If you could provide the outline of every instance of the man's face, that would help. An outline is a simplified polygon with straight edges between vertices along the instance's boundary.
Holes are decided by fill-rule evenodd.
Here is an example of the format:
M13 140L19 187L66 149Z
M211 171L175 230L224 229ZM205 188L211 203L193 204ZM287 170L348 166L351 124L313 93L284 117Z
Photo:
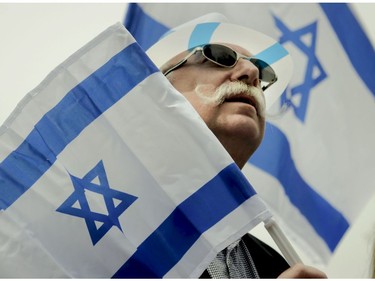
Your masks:
M236 145L236 143L245 143L251 150L249 157L260 144L264 133L265 120L264 115L264 98L263 93L260 89L259 73L257 68L249 61L241 58L233 68L228 68L220 67L205 59L199 51L197 54L193 56L181 67L171 72L167 76L173 86L187 98L211 130L224 145ZM256 87L260 94L254 98L244 94L243 83ZM223 95L223 103L215 101L215 91L222 85L228 86L222 91ZM248 56L252 56L249 52L242 48L235 45L225 44L239 53ZM176 63L187 54L184 54L173 59L170 63ZM243 82L238 89L238 85L238 81Z

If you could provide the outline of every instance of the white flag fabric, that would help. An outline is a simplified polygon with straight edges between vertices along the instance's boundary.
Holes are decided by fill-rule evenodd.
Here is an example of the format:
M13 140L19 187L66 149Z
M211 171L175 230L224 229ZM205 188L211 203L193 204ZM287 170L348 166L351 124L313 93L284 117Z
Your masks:
M123 26L120 22L108 28L51 72L43 82L25 97L0 129L0 257L0 276L5 277L141 278L170 277L199 277L217 252L243 235L260 222L270 217L270 213L231 158L185 98L173 88Z
M148 49L159 36L171 28L202 15L213 11L221 13L232 23L246 26L264 33L278 40L291 53L295 67L295 72L290 85L280 98L280 103L275 105L269 113L264 141L245 167L243 171L253 184L260 196L266 201L289 234L316 263L326 264L347 230L353 223L374 192L375 131L371 120L375 120L375 108L374 104L375 84L373 77L375 70L375 59L373 47L352 12L349 4L308 3L284 4L275 3L269 4L248 3L234 4L211 3L205 4L141 4L130 4L125 20L125 25L144 48Z

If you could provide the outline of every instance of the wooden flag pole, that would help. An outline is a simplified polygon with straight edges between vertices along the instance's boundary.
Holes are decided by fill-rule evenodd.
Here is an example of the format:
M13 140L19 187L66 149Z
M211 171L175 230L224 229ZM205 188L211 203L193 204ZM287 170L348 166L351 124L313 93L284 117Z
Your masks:
M302 261L287 238L286 237L281 229L275 220L271 216L271 218L264 221L264 223L265 227L277 245L284 256L289 265L292 266L296 264L297 263L302 263Z

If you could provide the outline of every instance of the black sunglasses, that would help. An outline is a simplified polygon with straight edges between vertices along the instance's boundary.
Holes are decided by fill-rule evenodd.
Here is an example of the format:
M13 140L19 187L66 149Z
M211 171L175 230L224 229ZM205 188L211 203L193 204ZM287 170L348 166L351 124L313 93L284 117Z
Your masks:
M252 63L258 68L259 72L259 79L263 82L267 82L267 85L262 86L262 90L264 91L277 81L277 77L274 71L271 66L264 61L253 57L248 57L238 53L234 50L227 46L219 44L208 44L194 48L185 58L184 58L176 64L164 72L165 76L182 66L192 55L201 50L203 56L208 60L221 67L234 67L238 61L238 60L242 58L248 60Z

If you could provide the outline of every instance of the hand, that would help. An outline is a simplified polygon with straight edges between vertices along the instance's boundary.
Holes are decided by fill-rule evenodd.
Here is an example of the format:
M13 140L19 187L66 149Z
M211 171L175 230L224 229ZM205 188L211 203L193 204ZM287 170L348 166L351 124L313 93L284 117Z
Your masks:
M326 274L323 272L313 267L307 266L303 264L296 264L279 275L278 278L290 279L291 278L327 278Z

